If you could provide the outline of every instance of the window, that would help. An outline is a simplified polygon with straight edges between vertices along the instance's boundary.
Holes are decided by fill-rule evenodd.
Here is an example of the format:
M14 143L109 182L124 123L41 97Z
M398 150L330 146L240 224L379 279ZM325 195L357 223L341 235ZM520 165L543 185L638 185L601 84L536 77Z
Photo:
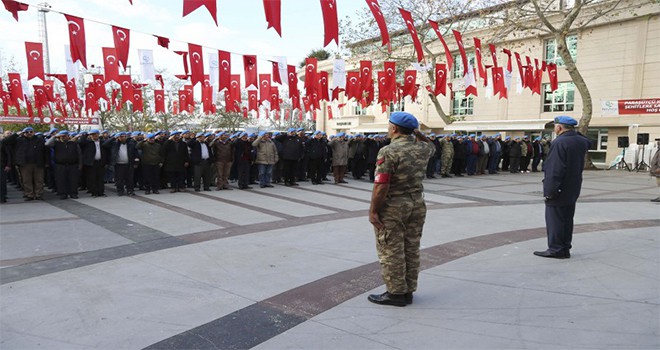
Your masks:
M464 76L463 62L460 54L454 56L454 60L453 71L452 75L453 79L463 78ZM473 68L475 68L475 61L476 63L475 54L473 53L467 53L466 56L467 54L468 63L472 65Z
M389 105L390 112L403 111L405 111L405 102L403 98L401 98L397 101L391 101Z
M599 163L603 163L605 162L607 146L608 146L608 129L588 129L586 137L591 141L589 152L593 162Z
M550 84L543 84L543 112L556 112L573 111L574 109L575 86L571 81L566 83L559 83L557 91L551 92Z
M466 97L464 91L457 91L452 93L453 94L452 105L452 114L460 116L463 115L473 115L473 103L474 101L472 96Z
M359 102L354 106L354 115L367 115L367 109L362 107Z
M547 39L545 42L545 61L548 63L555 63L559 66L563 66L564 63L558 52L556 40L554 39ZM576 61L577 49L577 35L569 35L566 40L569 51L573 60Z

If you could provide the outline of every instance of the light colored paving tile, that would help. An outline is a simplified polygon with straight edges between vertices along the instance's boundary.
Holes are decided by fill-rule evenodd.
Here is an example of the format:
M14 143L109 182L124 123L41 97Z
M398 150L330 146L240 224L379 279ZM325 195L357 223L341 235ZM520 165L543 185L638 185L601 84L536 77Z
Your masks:
M303 204L298 203L294 200L286 200L263 195L258 191L242 191L240 195L240 201L250 205L297 217L304 217L309 216L329 214L334 212L327 210ZM211 192L212 196L220 198L226 198L226 192ZM270 221L278 220L279 219L268 215L265 215L266 218L271 217ZM223 220L230 221L229 219L223 218ZM264 214L258 214L258 216L264 216ZM263 192L267 193L268 189Z
M16 222L34 220L44 220L64 218L71 218L75 216L46 202L40 201L33 201L31 202L13 205L2 205L0 208L0 224L7 222Z
M352 211L359 210L364 210L369 208L369 203L361 202L343 198L338 198L329 194L317 193L312 193L295 189L288 189L290 190L282 194L294 200L299 199L301 200L317 202L326 206Z
M449 193L483 199L488 200L503 201L526 200L537 199L542 200L541 196L537 195L526 195L510 193L505 193L497 191L492 190L470 189L464 190L450 191L446 193Z

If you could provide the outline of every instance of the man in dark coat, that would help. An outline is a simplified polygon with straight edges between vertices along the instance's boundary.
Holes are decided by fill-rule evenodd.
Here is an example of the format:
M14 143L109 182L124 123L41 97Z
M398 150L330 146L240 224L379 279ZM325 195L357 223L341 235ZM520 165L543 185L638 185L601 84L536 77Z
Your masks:
M545 200L545 214L548 242L548 249L544 251L535 251L534 255L543 257L563 259L570 258L570 253L573 230L573 221L577 199L580 194L585 157L590 145L590 141L586 137L575 131L576 120L567 116L559 116L554 119L554 131L558 136L553 142L543 168L545 173L543 181L543 189Z
M282 134L276 138L282 145L281 157L283 161L283 172L285 184L287 186L299 186L296 182L296 173L298 162L302 159L304 150L303 142L297 134L295 129L290 128L287 134Z
M247 132L240 133L240 138L234 141L234 163L236 164L238 175L238 183L239 189L243 190L252 189L249 185L250 179L250 169L252 162L252 141L250 143Z
M12 152L9 146L5 144L4 140L0 140L0 203L5 203L7 200L7 186L8 176L10 171L12 167Z
M18 165L24 193L25 200L28 201L35 199L42 199L44 182L44 169L48 155L43 137L35 135L32 127L26 127L20 133L11 135L4 139L5 144L14 147L14 164Z
M55 179L58 196L62 199L67 199L67 197L74 199L78 199L78 189L80 174L82 167L82 152L77 142L73 141L69 138L69 132L64 130L49 139L44 145L53 149L53 154L55 173Z
M146 135L146 140L140 141L137 146L138 149L141 153L141 162L142 178L146 196L152 193L159 194L159 190L161 186L160 179L161 168L163 164L163 155L162 150L163 144L156 141L156 135L152 133Z
M181 140L181 132L175 131L170 134L170 138L164 142L162 149L164 162L163 163L164 170L169 178L172 193L179 192L186 192L185 180L186 170L189 164L189 158L188 147L186 143Z
M465 136L457 136L452 142L454 149L454 153L452 165L452 169L455 176L459 177L463 177L462 173L465 169L466 165L466 157L467 151L464 140L465 140Z
M509 148L509 165L510 173L518 173L520 168L522 153L522 146L520 137L515 137L515 139L510 143Z
M193 168L193 177L194 189L197 193L202 189L201 184L203 181L203 189L206 191L210 191L211 181L212 177L211 166L213 163L213 154L211 148L204 139L210 135L207 135L203 132L199 132L195 139L191 139L187 142L190 152L190 162Z
M305 144L306 158L308 159L309 171L309 176L314 186L317 185L323 184L322 180L323 176L322 171L322 167L325 161L327 154L327 146L322 134L321 131L315 131L312 137L307 140Z
M93 197L104 197L104 187L105 167L109 157L107 148L102 147L103 141L100 137L99 130L91 130L89 133L81 135L78 141L82 153L83 173L86 179L86 187Z
M136 147L136 142L132 139L128 139L128 133L124 132L119 132L116 137L112 137L105 141L103 147L110 149L110 165L114 167L115 184L118 196L122 196L126 194L130 196L134 196L134 173L139 161L139 156Z

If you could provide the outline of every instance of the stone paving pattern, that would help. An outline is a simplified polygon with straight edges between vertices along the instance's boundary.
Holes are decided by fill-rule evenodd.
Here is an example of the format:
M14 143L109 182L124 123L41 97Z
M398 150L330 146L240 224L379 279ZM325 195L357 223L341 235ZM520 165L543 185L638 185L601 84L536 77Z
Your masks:
M422 242L422 272L414 303L404 308L375 305L366 301L367 294L384 291L367 214L372 183L351 180L347 185L284 187L265 189L181 193L126 197L91 198L83 194L80 199L24 203L17 192L10 193L10 203L0 206L0 348L5 349L248 349L567 349L659 349L660 341L660 205L648 201L658 196L655 184L648 175L615 171L586 171L583 192L576 208L573 257L563 261L532 256L532 251L546 249L544 210L539 173L425 180L426 198L429 209Z

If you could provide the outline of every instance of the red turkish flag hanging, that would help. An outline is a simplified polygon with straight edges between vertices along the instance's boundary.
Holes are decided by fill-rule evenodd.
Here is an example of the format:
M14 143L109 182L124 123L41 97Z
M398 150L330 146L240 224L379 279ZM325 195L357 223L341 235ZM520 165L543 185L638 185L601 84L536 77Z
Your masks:
M384 71L379 71L377 72L378 94L378 103L384 103L385 101L390 102L389 98L391 94L387 85L386 78L387 73Z
M270 99L271 87L271 78L270 74L259 74L259 102L261 102L266 101Z
M278 62L271 62L272 64L272 72L273 82L282 85L282 81L280 75Z
M191 73L191 82L194 87L198 83L203 82L204 78L204 72L203 57L202 47L198 45L188 43L189 50L189 54Z
M329 81L328 72L326 71L321 71L320 73L319 86L319 100L328 101L329 101L329 94L328 79Z
M498 67L497 55L496 48L494 44L489 44L489 49L490 51L493 64L493 67L496 68Z
M429 23L435 32L441 42L443 46L447 63L447 67L448 71L452 71L453 61L453 57L451 53L451 50L449 50L448 46L441 33L437 22L430 20L429 19Z
M205 6L211 15L217 27L218 23L217 22L217 11L216 0L183 0L183 18L189 14L197 9L202 6Z
M273 28L277 32L280 37L282 36L281 31L281 0L264 0L263 2L266 19L268 24L267 28Z
M98 111L98 100L95 95L94 88L95 87L91 84L90 83L90 87L86 88L85 91L85 110L89 113L93 113L97 111Z
M218 72L219 70L219 75L218 80L219 84L218 91L221 91L226 88L228 92L229 91L231 79L231 55L229 52L218 50L219 67Z
M557 67L555 63L548 63L547 66L551 90L553 92L558 89Z
M328 120L332 120L333 118L333 113L332 108L329 104L327 107L327 110Z
M361 91L368 91L373 84L372 65L372 61L360 61L360 85Z
M251 111L256 111L258 110L258 106L257 91L255 90L251 90L249 91L248 92L248 109Z
M499 99L507 98L507 89L505 85L504 72L503 67L492 67L493 88L494 94L499 94Z
M305 67L305 77L304 86L308 91L310 88L314 88L317 82L317 75L318 59L309 57L305 59L306 66ZM309 90L307 93L310 94Z
M389 44L390 44L390 40L389 35L386 24L385 19L381 10L380 5L377 0L366 0L368 6L371 11L378 26L381 34L382 46L388 45L388 50L392 49Z
M447 75L446 66L443 62L443 64L435 64L435 84L434 95L438 96L439 94L446 95Z
M416 81L417 71L415 70L406 70L404 73L404 81L403 96L409 96L414 99L416 95L415 93L416 87Z
M209 84L208 86L205 81L204 87L203 85L201 89L202 91L202 107L203 111L205 114L209 114L213 113L213 87Z
M387 98L390 100L394 100L394 96L397 88L396 85L396 63L392 61L385 61L384 64L384 72L386 73L385 78L385 84L387 85L387 89L391 95Z
M44 80L43 84L47 97L48 101L53 102L55 102L54 80Z
M24 99L21 78L19 73L8 73L8 77L10 84L9 86L10 90L10 95L12 102L16 105L18 105L18 101Z
M257 76L257 59L256 55L243 55L244 70L245 78L245 87L247 88L251 86L258 87Z
M348 99L354 98L359 101L361 99L360 90L360 81L359 77L360 73L358 72L347 72L346 89L346 95Z
M133 87L131 79L132 78L128 75L120 75L118 83L120 84L121 88L122 100L122 104L126 102L131 101L133 94Z
M296 73L296 67L292 65L287 65L287 77L289 89L289 98L293 98L295 97L299 98L298 83L298 79Z
M188 61L188 52L186 51L175 51L173 52L181 56L182 56L184 68L185 75L187 75L189 74Z
M102 50L104 59L104 63L105 81L107 83L111 81L118 83L120 82L119 77L119 73L118 60L115 48L106 48L105 46Z
M72 103L80 102L77 90L76 85L75 79L70 79L72 80L67 81L65 87L67 101L71 104Z
M19 20L18 16L18 12L21 11L27 11L30 5L11 0L2 0L6 10L10 12L17 22Z
M337 5L336 0L320 0L323 15L324 23L324 30L325 34L324 39L324 47L334 40L337 45L339 40L338 33L339 33L338 26L338 22Z
M165 94L164 90L154 90L155 108L155 113L164 113L166 112L165 105Z
M43 47L42 43L30 42L25 42L26 55L28 68L28 80L37 77L43 81L45 77L44 76Z
M130 42L130 30L116 26L112 26L114 44L116 51L118 61L119 61L125 70L127 66L129 52Z
M64 14L67 21L69 32L70 48L71 58L74 63L78 60L80 60L83 67L87 68L86 55L86 42L85 35L84 20L81 18Z
M421 63L424 59L424 56L421 42L418 35L417 31L414 25L414 21L410 12L403 9L399 8L400 13L412 38L414 46L417 56L417 61Z
M301 106L300 101L301 100L300 96L296 96L291 99L292 106L292 110L295 111L296 109L301 110Z
M521 58L519 53L515 52L514 51L514 55L516 60L519 73L519 78L521 79L523 88L526 87L526 83L525 76L523 72L523 66Z
M473 38L475 47L475 52L477 68L479 75L480 78L485 79L485 83L487 80L487 76L484 67L482 59L481 48L481 43L480 39L476 38Z
M103 75L100 74L96 75L97 74L93 75L93 83L91 83L95 97L96 100L101 99L108 101L108 99L105 87L105 79Z
M184 85L184 87L183 87L186 92L188 106L188 110L192 113L192 109L193 111L195 106L194 91L194 87L191 85Z
M241 98L240 79L240 75L236 74L236 75L232 74L231 77L230 88L229 92L232 99L238 103L240 104Z
M280 107L279 98L279 90L277 86L271 86L270 91L270 104L271 108L270 109L275 111L279 111Z
M133 100L132 98L133 106L133 112L138 112L136 111L143 112L144 110L144 105L143 100L142 89L135 89L133 93Z
M186 90L179 90L178 92L179 102L180 112L188 111L189 108L188 103L189 98L188 98Z
M67 80L67 75L65 74L45 74L45 76L52 77L58 80L63 84L66 84Z
M39 110L42 108L48 105L48 101L44 86L40 85L35 85L33 86L34 92L35 105Z
M456 41L459 48L459 52L460 52L463 65L463 76L466 76L468 73L468 62L466 52L463 44L462 37L461 33L455 30L452 30L454 36Z
M168 38L155 35L154 35L157 39L157 44L162 47L168 49L169 49L169 44L170 40Z

